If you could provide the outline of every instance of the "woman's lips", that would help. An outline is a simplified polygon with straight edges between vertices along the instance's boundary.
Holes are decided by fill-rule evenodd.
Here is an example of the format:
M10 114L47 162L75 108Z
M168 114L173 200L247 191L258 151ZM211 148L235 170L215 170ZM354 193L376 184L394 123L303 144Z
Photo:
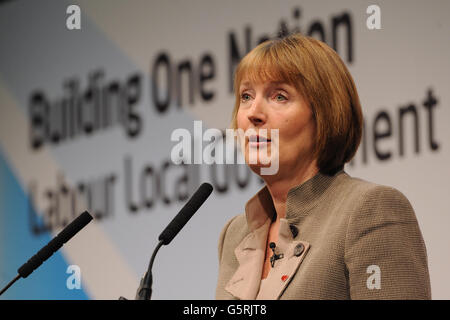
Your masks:
M257 136L253 135L248 138L248 143L250 147L263 147L268 145L271 141L271 139L261 136Z

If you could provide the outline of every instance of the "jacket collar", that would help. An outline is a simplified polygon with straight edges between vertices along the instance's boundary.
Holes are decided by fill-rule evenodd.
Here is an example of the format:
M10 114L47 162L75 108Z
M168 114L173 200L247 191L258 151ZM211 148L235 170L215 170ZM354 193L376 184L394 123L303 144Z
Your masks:
M299 221L310 213L313 208L320 204L325 197L336 190L339 184L335 182L348 176L343 169L332 175L327 175L320 172L318 173L312 178L302 184L292 188L288 192L286 208L286 219L292 224L298 224Z
M287 196L286 213L286 218L290 224L297 224L299 220L307 215L312 209L318 205L325 196L334 190L337 185L333 182L347 175L343 170L342 170L333 175L327 175L320 172L310 179L303 183L290 189ZM267 186L263 186L246 204L245 209L247 224L250 231L254 231L262 226L268 218L275 220L276 211L269 191Z

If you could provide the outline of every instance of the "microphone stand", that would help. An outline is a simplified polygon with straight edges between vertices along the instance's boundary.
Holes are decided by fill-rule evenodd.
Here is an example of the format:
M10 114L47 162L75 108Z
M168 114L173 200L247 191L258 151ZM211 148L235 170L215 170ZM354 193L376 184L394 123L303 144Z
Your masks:
M152 289L152 272L151 272L153 264L155 258L157 253L163 244L164 244L162 240L160 240L160 241L154 250L150 260L149 265L147 271L141 279L139 288L137 290L135 300L149 300L151 299ZM121 296L118 300L127 300L127 299Z
M10 287L19 279L20 279L21 276L18 274L12 281L11 280L9 284L8 282L8 285L3 288L0 292L0 296L1 295Z
M152 289L152 275L151 271L156 254L163 244L163 241L161 240L156 247L151 257L149 264L148 269L143 278L141 281L141 284L137 291L136 298L136 300L149 300L151 299Z

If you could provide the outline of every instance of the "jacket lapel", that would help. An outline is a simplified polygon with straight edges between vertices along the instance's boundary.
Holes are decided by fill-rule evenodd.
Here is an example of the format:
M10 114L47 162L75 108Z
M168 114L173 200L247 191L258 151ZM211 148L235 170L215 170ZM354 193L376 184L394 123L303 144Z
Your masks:
M268 232L273 218L276 217L272 201L267 187L264 187L251 199L246 203L246 217L248 228L250 232L240 243L236 248L234 252L239 264L237 269L225 287L225 290L237 298L245 300L258 299L279 299L298 269L310 246L306 241L295 241L287 219L281 218L279 233L277 244L277 253L283 253L284 257L276 261L274 268L270 270L268 277L264 280L264 285L260 287L263 266L266 250Z
M259 228L247 235L236 248L234 252L239 263L239 267L225 287L226 290L238 299L246 300L255 299L259 289L262 270L265 254L265 250L268 232L271 221L268 217L265 223Z

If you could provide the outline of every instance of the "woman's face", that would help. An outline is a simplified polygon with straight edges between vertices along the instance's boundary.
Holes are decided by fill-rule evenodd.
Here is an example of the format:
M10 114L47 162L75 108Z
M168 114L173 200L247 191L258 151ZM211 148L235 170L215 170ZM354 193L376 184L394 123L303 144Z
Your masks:
M275 82L253 83L243 78L239 89L240 103L237 114L237 128L245 131L253 129L256 133L258 140L253 136L246 136L244 150L246 162L252 170L259 174L258 168L268 166L261 162L258 156L258 161L249 163L249 159L252 154L266 152L269 157L278 155L279 167L280 172L293 174L296 170L308 164L312 161L315 133L315 124L310 106L294 86L281 82ZM271 134L271 129L278 129L278 142L275 134Z

